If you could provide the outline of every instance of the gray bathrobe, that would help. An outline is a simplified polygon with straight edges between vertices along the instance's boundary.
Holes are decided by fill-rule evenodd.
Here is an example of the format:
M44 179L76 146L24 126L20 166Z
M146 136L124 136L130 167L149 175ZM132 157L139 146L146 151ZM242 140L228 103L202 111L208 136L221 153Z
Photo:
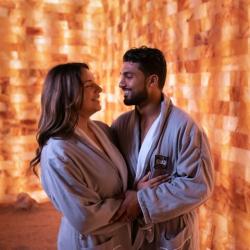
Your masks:
M135 243L135 248L144 250L149 249L154 250L163 249L172 250L177 249L194 250L199 249L198 232L198 225L196 209L210 196L213 189L213 167L209 145L207 138L203 130L182 110L174 106L168 97L164 96L161 106L161 120L155 136L149 148L144 167L143 176L150 170L151 172L151 177L163 174L168 175L168 180L157 187L152 189L148 188L138 191L137 196L143 214L143 218L138 220L140 227L137 231L137 237ZM123 114L112 124L112 128L117 138L117 142L122 153L130 170L129 185L130 190L135 184L136 167L140 145L139 115L136 109Z
M102 143L104 149L109 152L106 154L95 147L85 138L85 139L76 134L67 139L51 138L43 148L41 156L41 180L44 189L54 205L63 215L58 237L58 249L63 250L76 250L81 249L104 250L126 250L131 249L130 244L130 225L123 223L110 223L112 217L116 212L121 204L122 200L119 196L127 189L127 169L124 161L121 155L117 149L111 142L108 137L108 128L103 124L99 122L94 126L98 128L98 136Z

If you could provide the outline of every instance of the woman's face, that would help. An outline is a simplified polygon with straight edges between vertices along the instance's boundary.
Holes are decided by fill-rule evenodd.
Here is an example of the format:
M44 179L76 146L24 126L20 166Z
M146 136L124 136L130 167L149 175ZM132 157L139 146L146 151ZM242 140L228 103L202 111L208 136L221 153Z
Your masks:
M93 74L87 69L82 69L81 76L81 78L84 90L83 101L82 109L81 110L80 115L87 117L89 117L93 114L101 109L100 100L99 101L100 95L100 91L101 93L102 89L95 81Z

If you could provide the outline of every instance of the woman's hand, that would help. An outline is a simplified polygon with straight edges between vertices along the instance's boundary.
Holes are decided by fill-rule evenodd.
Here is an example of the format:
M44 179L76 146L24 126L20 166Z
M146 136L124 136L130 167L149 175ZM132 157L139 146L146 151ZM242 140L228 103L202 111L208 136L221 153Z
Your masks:
M136 188L136 190L138 190L146 188L152 188L156 187L162 183L167 181L168 179L169 178L165 175L162 175L155 177L151 179L149 179L150 177L151 172L150 171L137 183Z

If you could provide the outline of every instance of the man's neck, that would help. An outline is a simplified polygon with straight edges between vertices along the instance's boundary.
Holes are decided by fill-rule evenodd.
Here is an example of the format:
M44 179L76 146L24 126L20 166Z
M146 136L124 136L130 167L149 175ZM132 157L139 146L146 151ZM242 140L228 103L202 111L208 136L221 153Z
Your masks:
M161 110L161 101L159 98L158 100L152 101L150 103L142 105L138 105L137 108L138 111L140 115L140 132L141 130L140 137L141 143L142 143L148 131L155 120L159 115Z

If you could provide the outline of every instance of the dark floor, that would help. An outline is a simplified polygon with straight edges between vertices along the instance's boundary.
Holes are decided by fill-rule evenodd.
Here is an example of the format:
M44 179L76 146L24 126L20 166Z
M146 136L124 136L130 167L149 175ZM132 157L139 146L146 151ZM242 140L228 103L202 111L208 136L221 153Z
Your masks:
M12 205L0 205L0 250L56 250L56 240L58 228L59 227L60 215L52 206L50 203L42 203L44 204L39 204L29 210L23 210L14 208Z

